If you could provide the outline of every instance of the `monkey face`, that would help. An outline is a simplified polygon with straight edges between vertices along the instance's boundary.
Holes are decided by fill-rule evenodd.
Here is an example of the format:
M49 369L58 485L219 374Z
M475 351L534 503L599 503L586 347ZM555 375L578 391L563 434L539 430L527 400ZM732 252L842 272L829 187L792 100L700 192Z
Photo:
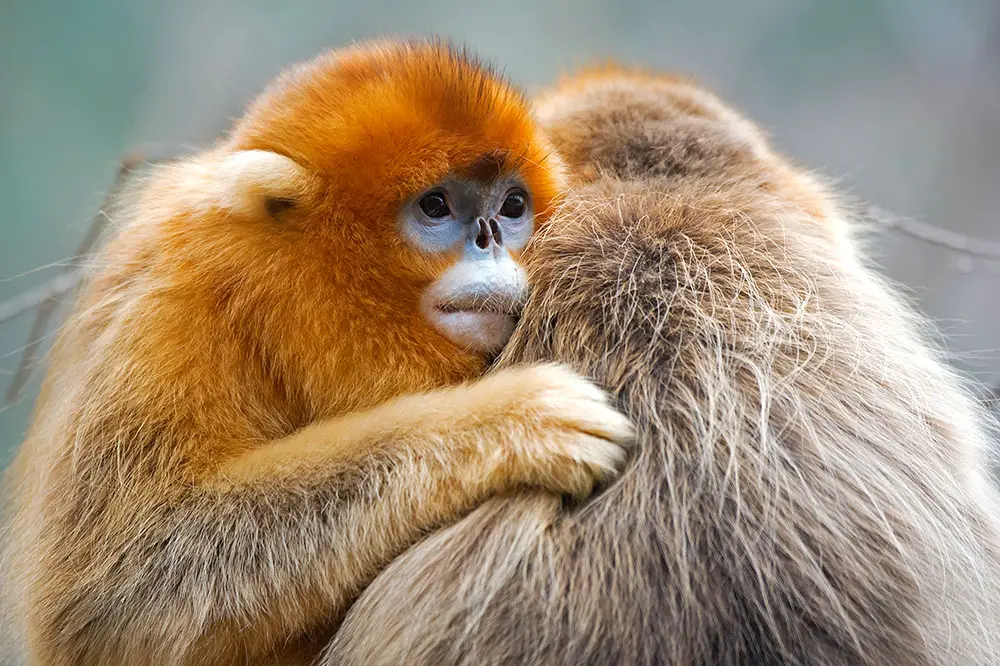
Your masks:
M527 278L516 257L525 246L534 228L533 202L526 187L517 175L509 175L485 182L476 179L450 178L421 192L405 201L399 215L400 235L408 245L418 252L451 257L453 261L423 292L420 299L420 312L432 326L458 345L477 352L491 353L499 350L509 338L527 293Z

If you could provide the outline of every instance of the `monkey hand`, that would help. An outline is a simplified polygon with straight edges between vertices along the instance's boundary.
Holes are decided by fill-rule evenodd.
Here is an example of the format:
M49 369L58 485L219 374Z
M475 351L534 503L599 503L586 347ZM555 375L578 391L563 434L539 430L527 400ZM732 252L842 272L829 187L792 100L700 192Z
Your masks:
M502 457L498 472L504 477L500 485L525 484L584 499L592 493L597 483L609 483L621 474L627 459L627 449L633 441L633 430L629 420L611 406L604 391L568 368L553 364L542 364L503 371L480 382L476 388L490 392L482 404L497 404L510 424L515 422L517 436L506 439L497 454Z

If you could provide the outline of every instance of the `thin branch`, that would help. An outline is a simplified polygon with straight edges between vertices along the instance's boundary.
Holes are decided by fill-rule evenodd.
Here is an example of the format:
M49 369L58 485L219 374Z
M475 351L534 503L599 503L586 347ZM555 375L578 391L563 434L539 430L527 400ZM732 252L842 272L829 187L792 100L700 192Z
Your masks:
M915 220L896 217L887 211L871 205L866 212L868 217L886 229L894 230L928 244L948 249L961 254L977 258L1000 262L1000 243L976 238L948 230Z
M39 306L29 334L28 342L25 346L16 371L8 386L4 399L4 405L9 405L14 403L21 397L21 393L29 378L31 370L37 357L37 352L45 337L49 321L58 308L60 301L50 297Z
M59 298L71 291L79 284L82 278L83 271L79 269L60 274L44 283L29 289L6 301L0 303L0 324L16 318L35 309L51 298Z

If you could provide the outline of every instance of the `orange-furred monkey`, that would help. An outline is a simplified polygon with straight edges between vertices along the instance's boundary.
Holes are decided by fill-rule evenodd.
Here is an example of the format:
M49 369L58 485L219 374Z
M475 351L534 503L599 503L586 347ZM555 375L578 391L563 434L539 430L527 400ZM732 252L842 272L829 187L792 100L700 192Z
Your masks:
M33 425L9 476L12 520L6 539L12 631L22 637L26 663L48 666L309 663L318 656L353 598L392 558L438 526L449 524L493 495L527 486L582 498L621 469L631 428L591 383L558 365L534 364L447 388L478 376L506 340L527 288L519 254L558 191L559 168L520 94L467 56L437 43L381 43L327 54L280 77L213 150L155 170L129 197L74 314L57 343Z

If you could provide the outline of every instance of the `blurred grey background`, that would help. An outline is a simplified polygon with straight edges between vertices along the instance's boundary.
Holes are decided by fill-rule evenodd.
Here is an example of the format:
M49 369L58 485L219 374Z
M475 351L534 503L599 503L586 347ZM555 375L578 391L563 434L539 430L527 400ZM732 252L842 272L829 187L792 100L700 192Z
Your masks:
M551 81L562 71L608 57L692 75L749 114L772 134L777 145L800 162L837 179L847 193L895 213L963 234L1000 242L1000 0L704 0L698 3L661 0L509 0L498 2L287 0L175 0L155 3L132 0L0 0L0 303L52 277L82 238L124 154L138 149L170 152L204 146L226 130L232 118L280 69L324 49L375 36L441 34L463 42L504 67L514 80L531 89ZM880 236L873 247L888 274L909 288L915 299L938 323L958 366L986 380L1000 369L1000 264L891 232ZM31 313L0 324L0 390L5 389L29 336ZM0 465L22 437L38 381L37 371L24 399L0 411Z

